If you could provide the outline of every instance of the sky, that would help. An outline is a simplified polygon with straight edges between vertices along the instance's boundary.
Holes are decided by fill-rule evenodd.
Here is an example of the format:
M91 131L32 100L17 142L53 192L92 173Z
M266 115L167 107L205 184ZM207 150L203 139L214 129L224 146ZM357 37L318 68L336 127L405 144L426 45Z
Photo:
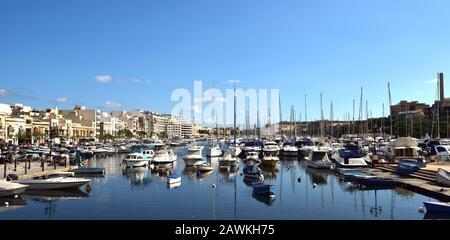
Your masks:
M283 118L288 119L291 104L304 115L304 94L307 94L308 119L320 119L320 93L323 92L323 106L325 118L330 116L330 101L334 106L334 118L342 119L346 112L352 112L352 100L356 100L356 116L358 112L361 85L363 89L364 106L366 98L373 117L382 115L382 103L388 113L388 97L387 82L391 84L392 102L396 103L403 99L431 103L436 97L436 72L450 73L450 0L382 0L372 1L350 0L281 1L255 0L155 0L151 1L89 0L43 0L37 1L15 0L0 0L0 103L22 103L40 109L57 106L66 110L77 104L106 111L122 109L146 109L158 112L169 112L176 103L170 100L173 90L183 88L193 92L195 80L203 80L203 89L213 87L221 89L232 88L231 80L237 80L237 87L244 89L280 89Z

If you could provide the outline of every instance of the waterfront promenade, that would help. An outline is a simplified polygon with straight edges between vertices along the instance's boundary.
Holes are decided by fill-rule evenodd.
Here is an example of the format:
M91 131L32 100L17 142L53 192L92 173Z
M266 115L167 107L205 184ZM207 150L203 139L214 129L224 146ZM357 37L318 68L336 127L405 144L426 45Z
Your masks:
M57 166L49 165L45 162L44 172L42 168L41 162L36 162L26 163L26 167L24 162L17 162L16 168L14 164L7 163L5 172L5 164L0 164L0 180L4 179L9 174L13 174L17 175L20 179L24 179L51 174L55 172L61 172L68 171L72 169L77 168L76 166L70 166L68 163L67 166Z

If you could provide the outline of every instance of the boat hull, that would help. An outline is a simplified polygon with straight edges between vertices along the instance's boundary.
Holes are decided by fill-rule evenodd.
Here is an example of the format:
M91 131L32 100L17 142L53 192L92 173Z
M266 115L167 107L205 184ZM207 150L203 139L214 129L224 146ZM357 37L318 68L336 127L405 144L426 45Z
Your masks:
M450 213L450 205L449 203L433 202L423 202L424 205L427 211L434 212L439 212Z
M34 183L33 181L23 181L19 182L19 183L28 185L28 189L47 189L45 190L58 189L77 188L79 188L84 185L89 183L91 181L89 180L78 180L80 181L66 182L61 183L59 182L38 182Z
M13 189L4 189L0 190L0 197L4 197L18 195L24 193L28 186L27 185L23 185L25 186Z
M144 167L148 165L149 165L149 161L129 161L125 160L124 162L125 166L129 168L140 167Z
M441 168L439 168L436 175L436 182L443 186L450 187L450 173Z

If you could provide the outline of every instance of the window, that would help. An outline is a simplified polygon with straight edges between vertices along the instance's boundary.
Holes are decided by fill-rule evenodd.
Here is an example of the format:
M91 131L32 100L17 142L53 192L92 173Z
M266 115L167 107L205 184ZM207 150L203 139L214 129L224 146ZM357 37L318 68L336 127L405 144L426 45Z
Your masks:
M446 152L446 149L443 147L437 147L437 151L440 152Z

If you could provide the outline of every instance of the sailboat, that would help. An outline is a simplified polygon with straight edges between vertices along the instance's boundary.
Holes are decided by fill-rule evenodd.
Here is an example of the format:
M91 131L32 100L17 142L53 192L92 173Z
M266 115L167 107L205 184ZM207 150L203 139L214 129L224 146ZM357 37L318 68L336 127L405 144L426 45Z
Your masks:
M232 144L228 146L223 155L223 157L218 159L220 169L227 170L231 170L231 168L235 168L237 164L237 158L236 158L241 152L241 150L239 146L236 142L236 112L236 89L234 84L234 117L233 130L234 128L233 135L234 139Z

